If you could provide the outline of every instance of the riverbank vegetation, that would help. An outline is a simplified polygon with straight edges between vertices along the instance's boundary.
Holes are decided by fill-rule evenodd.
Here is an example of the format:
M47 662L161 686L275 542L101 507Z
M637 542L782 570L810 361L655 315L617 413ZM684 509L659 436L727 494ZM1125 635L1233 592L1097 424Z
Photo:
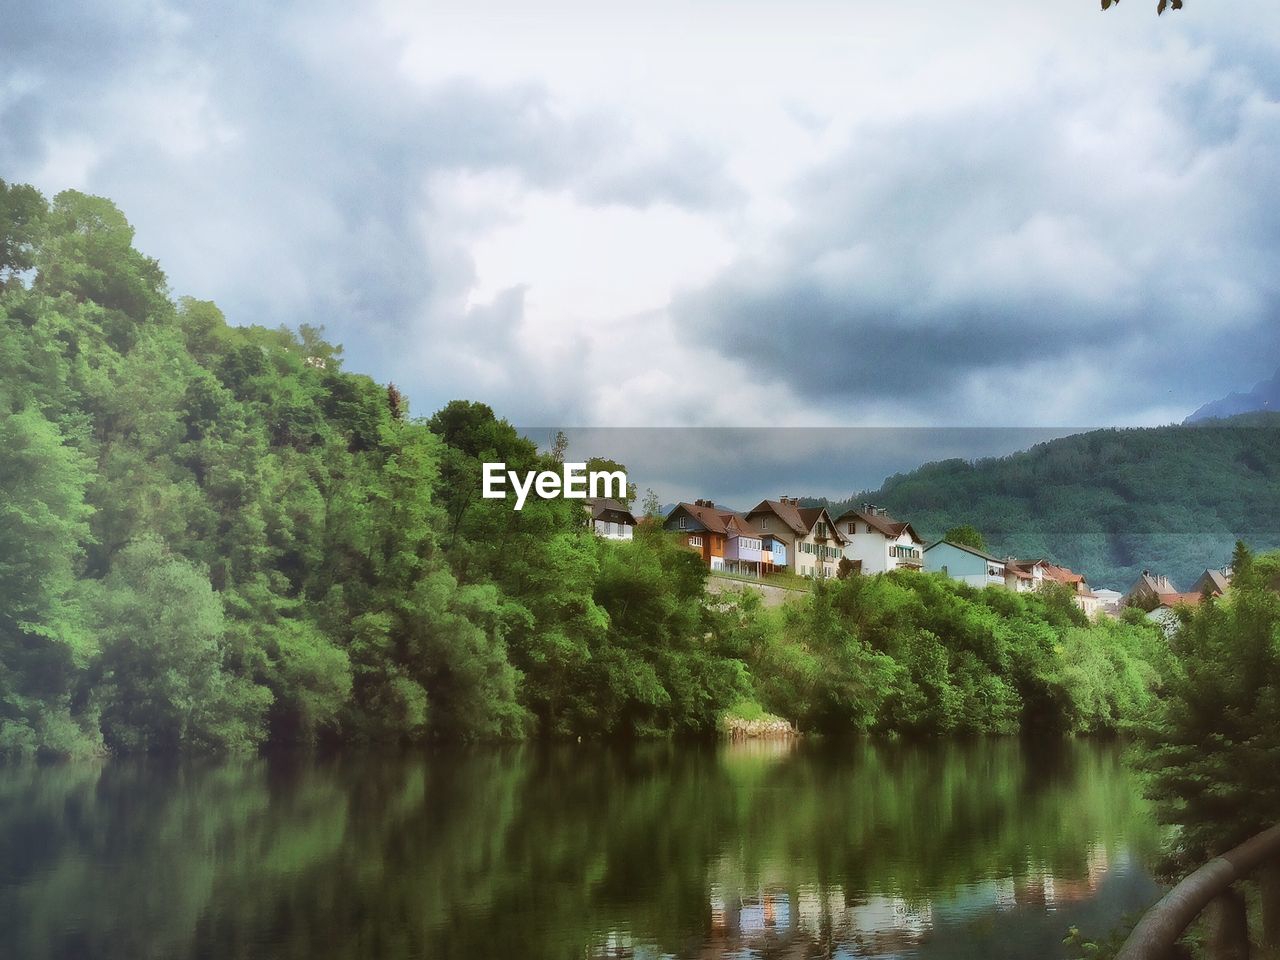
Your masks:
M267 745L710 733L724 708L747 701L813 730L909 733L1006 733L1025 728L1106 732L1146 712L1165 671L1163 642L1142 620L1088 624L1063 596L979 592L936 576L902 574L822 584L782 611L766 611L753 594L708 598L700 560L651 527L627 545L597 541L574 501L531 499L522 511L480 496L481 463L502 460L514 471L554 469L557 461L482 404L458 401L417 419L398 389L343 370L341 351L309 326L296 331L229 325L213 303L171 298L160 266L133 248L131 226L109 201L68 190L48 202L30 187L0 187L0 752L11 755L252 750Z
M1189 867L1225 851L1275 823L1280 804L1280 624L1280 552L1256 556L1239 544L1234 555L1232 588L1223 598L1207 598L1196 608L1182 610L1182 624L1170 641L1173 659L1158 708L1143 726L1139 753L1160 818L1178 828L1175 852L1182 866Z

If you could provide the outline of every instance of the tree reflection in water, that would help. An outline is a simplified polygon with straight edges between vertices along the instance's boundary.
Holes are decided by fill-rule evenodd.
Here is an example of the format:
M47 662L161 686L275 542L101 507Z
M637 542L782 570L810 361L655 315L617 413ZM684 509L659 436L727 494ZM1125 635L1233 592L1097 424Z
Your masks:
M930 745L749 743L721 748L664 744L625 749L520 747L411 756L170 766L141 762L5 768L0 792L0 955L34 958L249 957L337 958L982 956L1054 955L1069 923L1100 930L1156 896L1140 864L1157 846L1156 830L1114 745L1077 743L1032 746L1002 740Z

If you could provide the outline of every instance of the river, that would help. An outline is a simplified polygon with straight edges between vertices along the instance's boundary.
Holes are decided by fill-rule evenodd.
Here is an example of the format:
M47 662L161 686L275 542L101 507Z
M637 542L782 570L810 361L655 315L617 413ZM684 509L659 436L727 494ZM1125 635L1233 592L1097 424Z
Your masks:
M394 756L346 754L333 758L167 764L137 760L0 767L0 956L33 960L429 958L982 958L1063 956L1062 938L1070 924L1099 933L1159 896L1145 866L1157 850L1159 833L1114 743L990 741L921 745L896 743L594 746L493 748Z

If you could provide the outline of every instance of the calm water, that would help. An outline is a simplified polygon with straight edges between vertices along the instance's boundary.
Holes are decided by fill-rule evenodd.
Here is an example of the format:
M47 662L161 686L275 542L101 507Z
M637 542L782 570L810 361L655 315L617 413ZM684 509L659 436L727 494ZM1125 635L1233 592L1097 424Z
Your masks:
M923 747L902 745L592 748L519 748L403 758L351 757L322 761L169 766L136 762L0 768L0 958L390 958L1061 957L1061 938L1071 923L1096 932L1153 901L1158 892L1143 868L1159 839L1115 746L1078 743L1038 747L998 741Z

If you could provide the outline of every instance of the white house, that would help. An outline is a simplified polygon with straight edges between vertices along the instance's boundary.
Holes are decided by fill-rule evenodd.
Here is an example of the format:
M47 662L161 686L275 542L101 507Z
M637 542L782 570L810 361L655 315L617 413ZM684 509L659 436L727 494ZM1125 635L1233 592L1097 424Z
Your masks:
M923 556L924 542L916 533L910 523L897 521L876 505L867 503L858 511L849 510L840 515L835 522L838 531L845 540L843 554L864 574L884 573L897 569L923 570Z
M590 513L593 532L598 536L606 539L623 540L632 540L637 521L633 514L622 504L615 500L607 498L588 499L585 503L585 509Z
M1101 611L1110 615L1118 615L1122 606L1123 594L1115 590L1103 588L1094 590L1093 592L1099 603Z

